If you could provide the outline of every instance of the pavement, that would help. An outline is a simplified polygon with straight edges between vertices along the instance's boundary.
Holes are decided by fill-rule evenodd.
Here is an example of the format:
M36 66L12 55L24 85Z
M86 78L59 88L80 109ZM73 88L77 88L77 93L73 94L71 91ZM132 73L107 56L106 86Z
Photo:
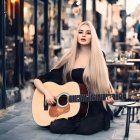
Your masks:
M115 117L113 121L111 121L111 127L110 129L106 131L102 131L92 135L87 135L67 134L54 134L50 132L47 128L43 128L37 125L34 121L32 115L31 104L32 106L32 99L30 98L28 98L9 107L7 109L8 112L4 117L0 118L0 140L123 140L125 132L126 114L124 111L124 115L119 115L119 117ZM140 140L140 124L135 122L130 124L130 132L129 139L127 140Z

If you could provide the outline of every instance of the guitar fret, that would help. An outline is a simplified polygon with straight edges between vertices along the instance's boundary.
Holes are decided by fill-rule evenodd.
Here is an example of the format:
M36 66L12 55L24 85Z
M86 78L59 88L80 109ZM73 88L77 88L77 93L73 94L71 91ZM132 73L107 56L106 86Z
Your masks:
M100 99L100 93L98 96L96 93L97 99L98 102Z
M102 97L104 97L102 93L100 99L103 100L105 99Z
M76 102L74 100L74 94L72 97L72 102Z
M73 98L73 102L75 102L74 97L76 96L73 96L72 100Z
M104 96L104 101L106 99L106 95L104 93L103 98Z
M69 102L73 102L72 97L73 96L69 96Z
M103 94L100 94L99 96L99 100L102 100Z
M79 101L80 103L81 99L80 96L78 94L76 97L78 102Z
M96 93L95 95L96 97L96 101L98 101L98 99L99 95L98 97Z
M116 98L116 94L115 93L113 98Z
M98 96L98 101L100 101L100 97L101 95L100 94L96 96Z
M99 101L102 100L102 96L103 95L99 94L98 99Z
M86 97L87 96L83 95L83 102L86 102Z
M76 99L75 96L73 96L73 100L75 103Z
M85 102L88 102L88 99L86 94L85 97Z
M81 102L85 102L85 95L82 95L81 98Z
M102 100L102 94L99 94L99 98L98 99L99 101Z
M81 99L81 103L82 102L84 101L83 94L80 99Z
M87 102L91 101L88 99L90 99L89 95L86 95Z
M77 103L77 95L75 95L75 100Z
M89 96L85 95L85 102L88 102L88 97Z
M92 102L94 99L94 95L92 95Z
M99 100L103 100L103 95L102 93L99 97Z
M80 103L82 101L82 97L80 96L79 95Z
M78 102L77 101L76 98L76 94L74 97L74 101Z
M71 96L71 101L74 102L73 100L73 96Z
M82 99L82 96L83 95L79 96L80 100L81 103Z
M76 98L76 94L74 97L74 101L77 102Z

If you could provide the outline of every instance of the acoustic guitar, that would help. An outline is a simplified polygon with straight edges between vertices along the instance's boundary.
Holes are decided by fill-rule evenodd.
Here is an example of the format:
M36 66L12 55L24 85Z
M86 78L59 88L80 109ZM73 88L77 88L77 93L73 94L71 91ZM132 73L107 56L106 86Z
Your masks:
M89 102L94 101L101 101L106 99L106 97L111 96L116 100L119 100L126 99L126 94L92 94L88 93L88 91L85 85L83 84L79 84L75 82L69 82L63 85L59 85L55 83L51 82L48 82L44 83L44 85L53 95L57 97L56 102L56 104L52 105L48 105L46 101L45 102L45 98L44 94L43 94L36 89L33 97L32 104L32 111L34 120L38 125L42 126L46 126L50 125L51 122L57 119L64 118L69 119L67 118L72 117L76 115L85 116L87 116L86 115L88 111Z

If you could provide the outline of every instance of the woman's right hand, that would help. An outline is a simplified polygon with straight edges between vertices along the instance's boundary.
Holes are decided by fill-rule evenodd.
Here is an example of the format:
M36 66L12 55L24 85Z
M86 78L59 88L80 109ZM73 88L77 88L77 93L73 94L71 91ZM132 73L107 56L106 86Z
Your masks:
M52 94L47 93L46 95L45 93L45 99L47 103L51 105L57 102L55 100L56 98L57 97L50 95Z
M53 97L53 93L52 95L50 91L47 90L49 89L46 89L43 83L41 83L43 82L38 79L34 79L34 84L39 91L45 95L45 99L47 103L51 105L57 102L55 101L56 97L54 95Z

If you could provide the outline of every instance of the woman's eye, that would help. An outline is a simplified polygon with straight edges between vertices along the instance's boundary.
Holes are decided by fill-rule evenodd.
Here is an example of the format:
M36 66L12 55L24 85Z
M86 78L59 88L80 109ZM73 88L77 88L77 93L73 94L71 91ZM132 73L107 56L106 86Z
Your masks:
M82 32L79 32L79 34L82 34Z
M91 34L91 32L87 32L87 34Z

